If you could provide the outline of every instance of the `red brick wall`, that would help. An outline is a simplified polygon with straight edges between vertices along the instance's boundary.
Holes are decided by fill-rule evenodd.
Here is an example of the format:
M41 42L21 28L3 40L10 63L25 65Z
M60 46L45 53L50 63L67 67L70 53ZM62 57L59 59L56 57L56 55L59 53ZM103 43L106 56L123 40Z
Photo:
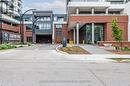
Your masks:
M71 16L73 15L69 16L69 21L72 22L79 22L92 23L93 22L94 23L107 22L109 23L113 21L111 20L116 18L118 21L118 22L122 22L127 23L128 21L128 16Z
M28 27L24 26L24 34L23 32L24 37L24 41L26 44L27 40L27 37L32 37L32 30L27 30L27 28Z
M73 39L73 30L70 30L68 33L69 40L72 41Z
M62 28L61 32L62 36L56 36L56 30L57 32L56 28L56 24L54 27L55 31L54 29L55 33L54 31L55 41L57 43L61 43L62 39L62 37L66 37L68 40L68 25L67 24L63 24L62 27Z
M113 41L112 33L111 24L112 23L106 23L106 29L105 27L106 31L105 37L106 35L105 41ZM118 22L119 28L120 26L123 31L123 36L122 36L124 41L128 41L128 24L126 23L120 23L119 21L119 24Z
M32 37L32 30L26 30L26 36L31 37Z
M9 31L18 32L19 34L20 29L19 25L13 26L6 24L2 24L2 29Z

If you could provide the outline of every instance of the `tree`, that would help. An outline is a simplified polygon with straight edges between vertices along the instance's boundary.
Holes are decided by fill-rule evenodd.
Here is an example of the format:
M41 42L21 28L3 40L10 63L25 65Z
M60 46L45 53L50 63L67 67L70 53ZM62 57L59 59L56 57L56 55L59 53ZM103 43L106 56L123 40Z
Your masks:
M122 34L123 30L119 27L117 23L117 19L113 19L112 22L112 35L115 41L121 44L119 48L117 45L116 48L116 49L120 49L121 46L122 49L122 39L123 41Z

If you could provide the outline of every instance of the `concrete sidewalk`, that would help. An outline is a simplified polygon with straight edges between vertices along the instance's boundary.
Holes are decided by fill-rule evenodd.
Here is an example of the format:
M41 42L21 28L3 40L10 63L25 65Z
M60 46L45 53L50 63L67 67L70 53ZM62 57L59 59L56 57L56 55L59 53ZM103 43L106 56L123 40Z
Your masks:
M92 54L110 54L114 55L114 54L105 50L100 48L101 47L89 45L78 45L83 48L84 48L84 49Z

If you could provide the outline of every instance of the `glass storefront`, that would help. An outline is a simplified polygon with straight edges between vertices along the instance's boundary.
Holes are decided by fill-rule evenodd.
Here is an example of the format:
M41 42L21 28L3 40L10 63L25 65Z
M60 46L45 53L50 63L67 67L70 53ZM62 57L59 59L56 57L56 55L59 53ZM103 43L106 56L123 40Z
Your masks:
M97 43L99 41L103 41L104 39L104 31L103 27L104 29L103 24L95 24L94 29L94 42Z
M92 42L92 25L90 24L86 24L86 32L85 43L89 44L90 43Z
M83 43L83 40L85 44L91 44L92 42L92 24L85 24L81 29L80 38L80 42ZM99 41L103 41L104 39L104 24L94 24L94 42L97 43Z

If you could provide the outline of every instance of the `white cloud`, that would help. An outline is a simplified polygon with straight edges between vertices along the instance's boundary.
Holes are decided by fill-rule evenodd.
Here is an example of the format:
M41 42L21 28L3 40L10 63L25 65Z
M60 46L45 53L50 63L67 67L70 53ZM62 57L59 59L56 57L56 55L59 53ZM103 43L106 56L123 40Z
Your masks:
M65 2L58 0L54 0L56 1L51 2L53 3L49 2L39 2L35 3L37 2L33 3L26 8L30 8L41 9L39 10L44 9L64 9L65 7Z

